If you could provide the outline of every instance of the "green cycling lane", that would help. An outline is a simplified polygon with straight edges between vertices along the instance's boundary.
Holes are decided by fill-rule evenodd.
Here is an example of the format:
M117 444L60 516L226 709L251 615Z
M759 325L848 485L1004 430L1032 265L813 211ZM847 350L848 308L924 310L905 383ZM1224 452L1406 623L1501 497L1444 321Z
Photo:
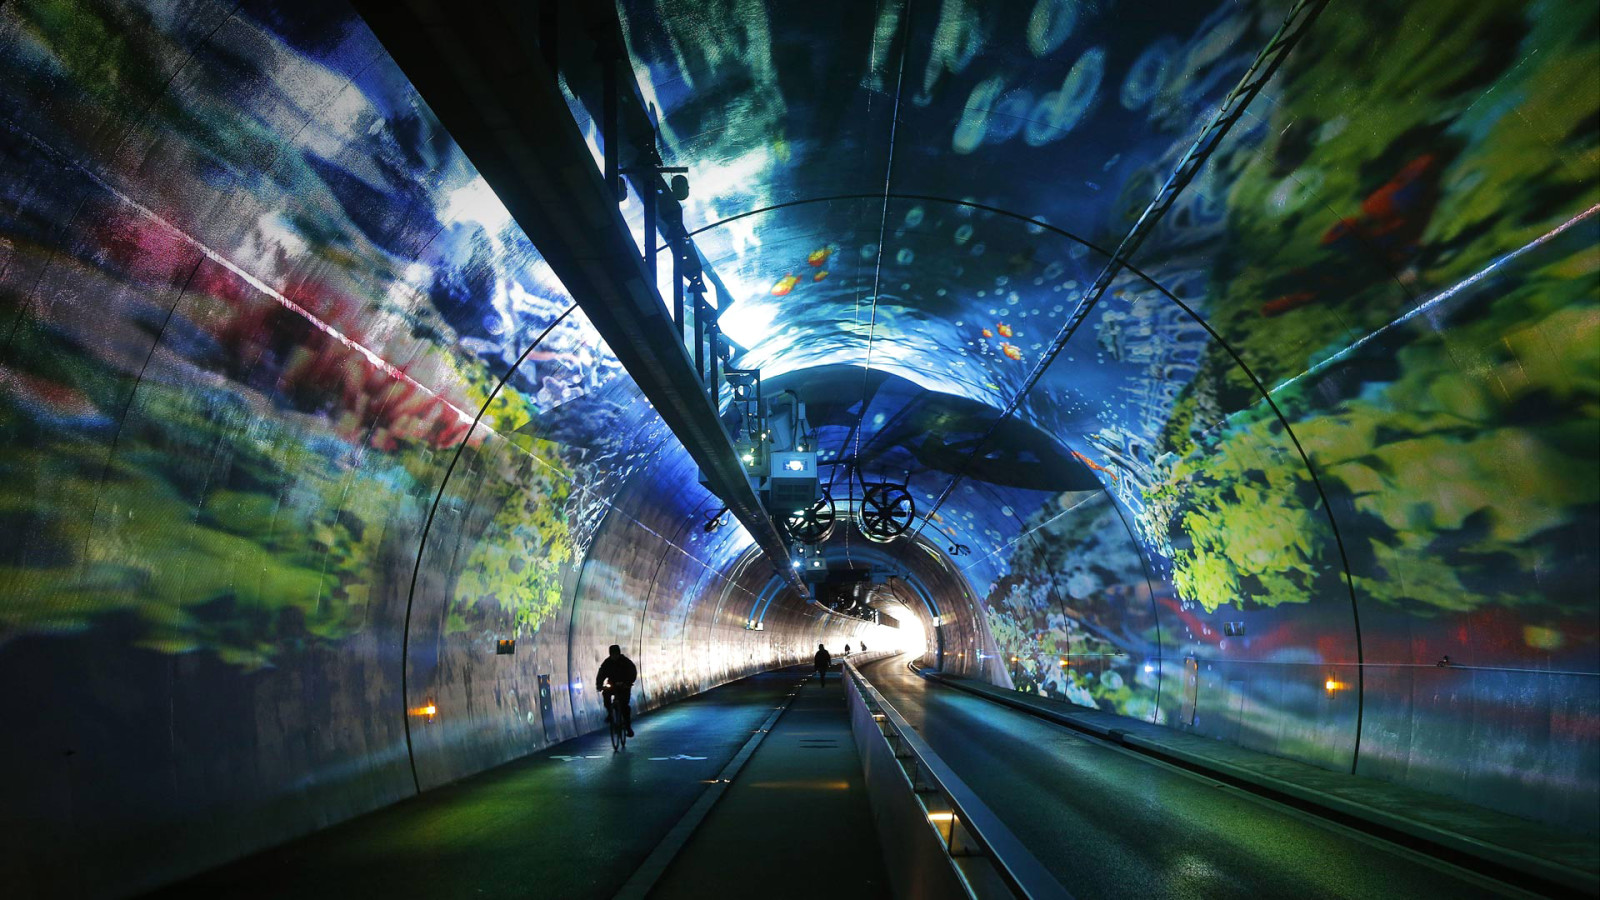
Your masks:
M866 665L862 672L944 760L1078 900L1098 898L1435 897L1463 898L1507 895L1507 888L1470 873L1192 773L1181 771L1020 711L924 679L908 670L901 656Z
M803 670L787 669L754 675L636 717L636 736L621 753L614 753L604 729L541 750L497 768L351 820L182 882L156 895L170 897L516 897L611 898L770 714L786 700Z

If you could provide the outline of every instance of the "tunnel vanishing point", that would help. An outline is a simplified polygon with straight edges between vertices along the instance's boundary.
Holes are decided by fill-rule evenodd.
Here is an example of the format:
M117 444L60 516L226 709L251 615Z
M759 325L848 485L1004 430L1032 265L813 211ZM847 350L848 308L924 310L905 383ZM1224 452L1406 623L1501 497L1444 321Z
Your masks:
M1600 4L1541 0L283 0L6 0L0 3L0 897L513 897L1354 897L1600 895ZM620 703L596 672L613 644L637 667L626 746Z

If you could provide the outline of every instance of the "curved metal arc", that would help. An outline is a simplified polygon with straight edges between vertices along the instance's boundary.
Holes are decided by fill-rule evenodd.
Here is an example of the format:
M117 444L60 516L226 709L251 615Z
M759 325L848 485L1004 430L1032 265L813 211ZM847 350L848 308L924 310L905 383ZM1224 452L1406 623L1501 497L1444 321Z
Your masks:
M1102 485L1102 492L1123 525L1139 558L1150 596L1152 616L1156 632L1156 695L1152 719L1153 723L1159 717L1162 692L1166 675L1164 666L1165 658L1165 649L1162 638L1160 614L1154 587L1154 580L1147 556L1147 549L1133 530L1116 498Z
M402 636L401 670L402 716L408 759L414 785L419 794L421 789L417 771L410 722L409 681L409 633L420 568L435 517L451 477L466 447L488 409L531 352L579 306L574 302L548 325L509 368L486 398L471 425L460 441L442 478L418 541L418 549L407 597Z
M891 117L884 182L880 212L880 224L873 278L867 345L862 375L861 404L857 427L854 431L854 455L859 459L861 455L861 436L860 419L864 419L867 411L872 359L875 341L876 321L880 295L884 248L894 167L894 155L898 126L899 111L902 99L906 61L909 54L910 27L912 0L905 0L900 25L900 51L894 99L891 108Z
M1241 369L1278 418L1302 459L1317 491L1333 532L1350 595L1357 647L1357 736L1350 770L1355 771L1359 751L1364 701L1364 658L1353 578L1343 541L1320 479L1288 421L1263 384L1228 341L1194 310L1182 302L1168 289L1131 262L1125 262L1123 268L1145 282L1177 306L1216 341ZM938 195L890 192L893 198L954 205L993 213L1031 224L1109 257L1112 252L1064 228L1002 207ZM788 201L742 212L696 229L689 234L696 235L738 220L769 212L816 203L879 198L878 194L849 193ZM1006 416L1002 414L979 442L936 500L923 522L940 508ZM920 534L924 525L919 525L913 532L914 536Z

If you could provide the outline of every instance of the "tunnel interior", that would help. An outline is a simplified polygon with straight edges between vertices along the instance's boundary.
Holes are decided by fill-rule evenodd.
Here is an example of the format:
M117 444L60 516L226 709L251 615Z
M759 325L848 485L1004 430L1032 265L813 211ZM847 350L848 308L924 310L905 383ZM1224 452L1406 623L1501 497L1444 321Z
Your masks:
M656 116L662 157L690 168L683 222L726 290L718 321L745 366L806 404L829 494L852 511L872 484L904 485L916 509L906 536L879 544L846 521L809 552L832 576L803 598L700 480L699 468L540 253L357 12L340 0L15 0L0 6L0 678L7 689L0 869L27 889L105 893L153 887L443 785L602 725L591 673L614 642L640 664L635 704L646 711L843 643L917 648L925 665L1323 767L1435 792L1585 834L1600 831L1600 168L1600 14L1593 4L1430 0L1397 10L1330 2L1214 145L1204 129L1279 34L1292 2L1029 3L620 1L629 69ZM1156 222L1142 219L1172 171L1200 146L1206 158ZM571 116L602 160L605 140L579 90L567 87ZM641 203L629 193L621 210L643 242Z

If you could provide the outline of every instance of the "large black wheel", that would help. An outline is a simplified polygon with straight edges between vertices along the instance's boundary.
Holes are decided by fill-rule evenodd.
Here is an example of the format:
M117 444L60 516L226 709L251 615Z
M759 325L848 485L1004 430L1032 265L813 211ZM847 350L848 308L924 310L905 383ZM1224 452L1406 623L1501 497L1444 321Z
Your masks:
M810 544L818 543L826 539L831 533L836 520L836 514L833 501L828 491L824 488L821 496L816 503L809 507L791 513L784 521L785 526L790 535L800 542Z
M880 483L866 487L862 497L858 523L863 536L874 542L887 543L901 536L909 529L914 517L914 500L904 486Z
M619 711L614 708L609 714L610 724L610 735L614 752L620 752L625 746L627 738L625 725L622 716Z

